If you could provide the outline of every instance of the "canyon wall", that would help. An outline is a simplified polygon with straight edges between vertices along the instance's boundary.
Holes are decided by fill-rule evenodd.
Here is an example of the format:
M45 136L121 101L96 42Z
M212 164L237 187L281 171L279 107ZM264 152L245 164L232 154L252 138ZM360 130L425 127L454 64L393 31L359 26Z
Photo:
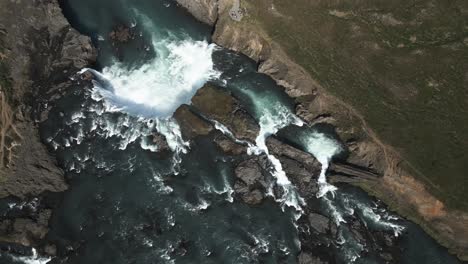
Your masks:
M48 111L53 105L55 100L63 94L71 84L69 77L72 73L88 65L94 61L96 54L89 38L81 35L68 24L57 1L40 0L36 1L1 1L0 6L0 83L1 135L0 198L18 202L11 204L12 208L19 211L13 215L5 214L0 219L0 243L14 243L26 246L39 247L39 251L50 255L55 253L54 247L43 241L48 231L48 222L55 205L51 198L68 188L62 171L57 165L57 161L42 143L38 129L40 122L46 119Z

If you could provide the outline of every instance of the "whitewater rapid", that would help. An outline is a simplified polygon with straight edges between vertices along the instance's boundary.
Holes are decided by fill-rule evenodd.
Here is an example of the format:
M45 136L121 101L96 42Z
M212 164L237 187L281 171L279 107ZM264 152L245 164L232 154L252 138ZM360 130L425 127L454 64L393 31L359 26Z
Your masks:
M157 54L162 54L141 66L134 68L129 68L116 60L111 66L103 68L102 73L86 68L79 73L89 71L97 77L94 83L96 91L105 99L109 106L108 110L124 112L143 117L170 118L177 108L183 104L189 104L191 99L196 92L200 88L209 80L217 76L218 72L213 69L212 54L215 48L215 44L209 44L205 41L184 40L171 42L163 41L165 45L158 43L154 44Z
M321 169L320 174L318 180L319 187L319 191L316 196L319 198L325 196L329 192L334 193L337 189L336 187L328 183L326 177L326 173L328 169L330 163L333 157L338 154L343 150L340 143L324 134L319 132L314 131L308 134L303 141L306 151L313 155L321 164Z
M34 248L32 248L32 255L30 256L17 256L9 255L10 258L16 262L18 262L26 264L45 264L51 261L51 258L42 257L38 255L37 250Z
M99 76L98 80L106 80L106 82L95 82L95 88L109 103L114 111L120 111L144 117L169 118L181 104L189 104L191 99L198 89L202 87L208 80L215 78L218 74L213 68L213 63L211 57L216 45L204 41L185 40L181 41L161 41L154 44L154 48L159 56L141 66L134 68L130 68L117 61L112 65L103 69L101 73L92 71L95 75Z
M190 104L191 99L198 89L202 87L206 82L220 75L214 68L212 53L216 48L216 44L210 44L206 41L199 41L188 38L181 40L169 37L163 38L158 34L155 26L145 17L138 14L147 30L154 32L152 36L152 49L157 53L155 57L141 65L132 67L115 59L111 66L104 67L101 73L93 69L85 68L78 73L82 74L88 71L94 75L92 97L95 101L104 103L104 113L120 112L128 114L125 121L113 122L100 118L96 118L94 127L101 126L108 133L106 137L117 136L123 138L121 149L125 149L127 145L139 139L141 148L155 152L159 149L148 137L156 130L164 136L171 150L176 153L175 162L180 162L179 154L187 152L189 144L182 139L180 128L176 121L172 116L176 109L183 104ZM128 127L132 123L132 129L121 130L121 126ZM77 115L77 121L84 115Z
M277 185L283 189L283 193L281 198L274 198L283 204L290 207L294 207L298 212L302 212L302 206L306 204L304 200L297 192L295 186L291 183L286 174L279 159L270 153L265 140L270 136L274 135L281 129L289 125L303 126L303 121L296 116L288 109L279 103L274 103L267 100L263 101L260 100L260 105L257 105L257 109L261 109L260 126L260 131L255 141L255 145L251 145L248 149L248 153L257 155L264 154L266 155L272 166L272 174L276 181ZM268 195L275 197L271 187L268 192ZM267 107L268 103L271 106Z

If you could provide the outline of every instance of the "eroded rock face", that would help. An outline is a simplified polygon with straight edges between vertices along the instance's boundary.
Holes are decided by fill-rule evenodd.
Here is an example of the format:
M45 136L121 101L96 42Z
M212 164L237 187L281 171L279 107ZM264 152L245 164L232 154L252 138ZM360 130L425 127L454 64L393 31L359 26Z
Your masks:
M213 25L217 19L218 15L218 0L176 0L179 4L188 10L199 20L209 25Z
M271 137L267 139L267 145L271 153L278 157L288 177L291 181L296 186L303 197L309 197L314 196L318 189L317 179L321 169L321 165L311 154L307 153L274 138Z
M12 124L19 135L15 142L16 146L13 150L13 157L7 167L0 168L0 175L2 179L0 185L0 198L11 197L17 197L23 199L27 197L40 197L46 192L63 192L67 187L62 170L57 167L56 161L41 142L38 130L38 124L47 118L48 110L54 105L54 100L60 97L73 83L68 79L71 74L87 66L95 60L96 52L89 38L81 35L69 25L56 1L38 0L40 1L1 1L0 6L0 22L1 63L5 65L8 72L9 82L3 85L1 92L5 94L12 109L15 114L12 120ZM20 244L26 246L37 246L46 235L48 231L48 223L53 207L41 207L36 210L22 212L17 216L3 216L0 220L0 241ZM53 246L49 245L47 252L54 253Z
M152 133L152 142L158 147L157 151L160 152L165 152L170 151L170 148L168 144L165 136L160 133L156 131Z
M66 189L63 173L56 165L55 160L50 155L39 139L36 121L43 119L52 104L50 99L62 93L71 83L68 79L68 74L77 71L94 60L96 54L89 38L83 36L71 28L63 16L57 2L45 1L30 2L26 1L7 1L0 4L0 24L7 28L7 32L2 38L7 51L6 63L10 72L12 88L8 96L10 105L16 105L14 110L17 114L14 123L21 138L17 143L15 154L16 158L9 167L2 169L5 180L0 186L0 197L5 197L9 195L20 197L27 195L37 195L44 191L60 192Z
M246 203L252 205L261 203L263 200L265 191L268 186L265 176L265 172L260 163L260 159L265 159L265 157L257 157L244 161L239 164L235 170L236 181L234 185L234 190L237 195Z

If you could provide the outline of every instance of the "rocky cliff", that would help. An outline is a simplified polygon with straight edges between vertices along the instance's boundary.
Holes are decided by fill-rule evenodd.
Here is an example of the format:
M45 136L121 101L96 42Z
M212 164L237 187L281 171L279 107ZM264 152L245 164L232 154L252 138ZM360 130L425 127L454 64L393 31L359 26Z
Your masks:
M220 0L215 1L193 1L191 6L184 1L178 1L199 19L210 12L210 19L200 19L214 26L213 41L222 46L243 53L258 62L258 71L270 76L285 89L286 93L297 101L296 114L311 124L325 122L337 127L338 134L346 143L350 153L347 161L376 173L381 177L367 177L366 173L351 177L342 177L339 172L331 180L350 182L361 187L387 203L396 211L421 225L425 230L462 259L468 259L468 213L460 206L452 206L454 199L440 191L445 188L433 187L445 177L440 174L435 178L420 171L414 164L414 160L430 163L429 159L414 155L409 158L409 149L416 147L407 137L419 138L424 131L414 130L412 126L423 129L420 118L432 118L429 113L432 106L421 106L428 116L418 117L419 111L408 108L398 115L409 116L406 131L392 115L399 104L387 102L388 96L378 90L362 90L370 85L368 80L356 84L352 79L361 80L374 71L373 80L394 87L393 92L406 98L411 94L426 89L417 87L418 83L410 81L400 74L401 68L386 66L384 72L373 62L377 59L397 61L403 57L401 49L408 53L426 52L432 57L442 59L445 53L455 58L458 53L465 57L466 43L462 35L447 36L441 43L431 42L436 48L422 48L431 41L414 36L409 40L417 44L409 48L403 43L401 47L386 40L389 27L405 25L392 14L385 12L390 4L382 4L382 11L368 3L348 7L339 1L331 6L320 1L314 4L308 1L301 1L292 7L281 1L256 1ZM424 14L416 14L410 6L405 14L407 26L416 27L423 25L441 14L434 14L429 0ZM424 78L443 75L446 70L432 67L428 69L425 61L416 58L406 63L419 67ZM355 49L358 53L335 54L337 45L347 45L344 50ZM339 96L335 87L348 80L349 88ZM462 4L453 4L450 12L467 12ZM438 138L425 143L436 147L440 142L451 138ZM458 75L453 77L455 87L466 83L466 78L458 81ZM454 58L453 63L458 64L460 72L466 74L466 63L459 64ZM450 21L443 25L454 31L459 25ZM436 101L449 104L451 99L440 95ZM412 105L418 105L426 100L414 96ZM457 137L462 135L463 127L451 132ZM370 49L383 50L377 55L369 56ZM311 18L315 24L316 30L305 25ZM392 29L393 38L400 37L404 34ZM376 119L373 113L387 111L387 115L381 115ZM392 126L398 127L398 132L391 135ZM462 107L454 114L458 115L467 109ZM402 138L400 144L392 144L398 137ZM409 142L405 149L400 147L403 142ZM404 92L401 87L415 87ZM406 102L400 104L401 109L407 106ZM463 204L459 197L455 204ZM379 126L378 122L388 124L383 127ZM367 100L361 103L356 97ZM429 148L417 151L434 151ZM302 51L298 58L295 51ZM305 67L311 63L315 63L313 67ZM213 15L213 10L217 10L217 14ZM341 83L332 83L337 79ZM387 42L388 48L382 47ZM457 104L458 99L451 102Z
M5 242L38 247L49 254L54 254L53 246L45 244L43 240L47 234L48 224L54 205L52 193L62 192L68 188L62 170L57 167L55 158L51 156L41 141L37 125L46 118L48 110L53 106L54 102L70 85L68 77L72 73L91 63L94 59L95 55L90 39L81 35L70 26L64 17L57 1L45 0L33 1L0 1L0 110L1 140L0 159L0 197L5 201L10 201L9 205L14 212L7 213L0 218L0 242Z

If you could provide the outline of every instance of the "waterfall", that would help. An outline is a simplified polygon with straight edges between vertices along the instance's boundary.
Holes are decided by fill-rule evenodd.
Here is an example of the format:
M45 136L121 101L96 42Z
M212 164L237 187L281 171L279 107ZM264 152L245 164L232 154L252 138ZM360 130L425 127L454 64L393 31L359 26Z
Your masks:
M329 192L333 192L337 190L337 188L327 182L326 177L326 173L328 169L331 159L336 155L342 151L341 145L335 140L330 138L324 134L314 131L305 138L303 143L305 147L306 151L313 155L321 164L321 171L318 180L319 188L319 192L317 193L317 197L322 197Z

